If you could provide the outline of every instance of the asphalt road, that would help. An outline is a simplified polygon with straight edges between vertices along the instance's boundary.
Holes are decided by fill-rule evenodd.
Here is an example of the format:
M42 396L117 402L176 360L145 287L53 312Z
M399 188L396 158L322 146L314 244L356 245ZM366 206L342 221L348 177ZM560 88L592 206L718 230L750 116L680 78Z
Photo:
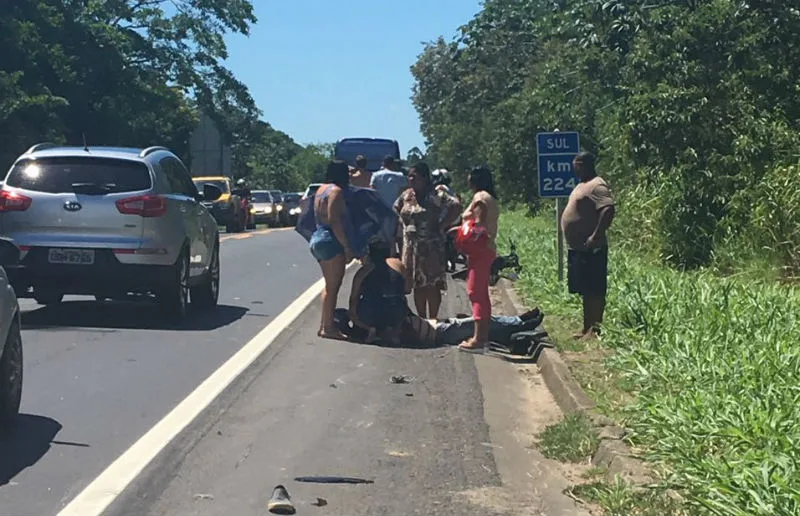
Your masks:
M25 378L20 425L13 438L0 441L0 516L43 516L55 514L135 441L321 276L302 239L291 230L261 231L238 235L224 235L221 247L222 280L219 309L211 316L192 316L178 328L164 324L154 306L143 303L98 303L81 298L67 299L62 306L43 308L29 300L22 300Z
M301 514L348 516L410 515L415 514L460 516L510 514L505 507L490 511L491 500L474 503L484 488L500 484L484 417L481 389L473 357L451 348L417 349L406 347L392 348L320 339L315 334L319 313L318 303L313 303L274 345L279 349L237 392L228 393L227 409L209 425L200 423L203 433L180 453L159 462L154 479L143 483L136 498L126 498L119 505L119 514L187 516L264 515L273 486L285 483ZM305 483L294 480L296 476L354 476L374 483L358 485ZM445 315L454 315L466 306L463 289L451 288L444 306ZM409 376L407 384L391 383L391 376ZM310 505L320 497L327 503L321 508ZM343 305L352 270L338 304Z

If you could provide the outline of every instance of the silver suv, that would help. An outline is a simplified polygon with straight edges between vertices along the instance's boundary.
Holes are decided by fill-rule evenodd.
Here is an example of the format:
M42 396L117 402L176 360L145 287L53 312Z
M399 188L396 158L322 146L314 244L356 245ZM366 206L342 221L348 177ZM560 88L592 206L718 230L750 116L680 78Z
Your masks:
M47 305L61 302L65 294L94 295L98 300L121 297L128 293L154 294L170 316L179 321L186 315L191 291L191 303L202 309L217 305L219 286L219 233L217 225L201 201L215 200L221 196L220 189L208 183L200 194L184 164L165 147L140 149L95 147L77 148L44 143L33 146L13 163L0 192L0 233L11 238L21 251L20 264L7 268L7 275L18 297L33 297L38 303Z

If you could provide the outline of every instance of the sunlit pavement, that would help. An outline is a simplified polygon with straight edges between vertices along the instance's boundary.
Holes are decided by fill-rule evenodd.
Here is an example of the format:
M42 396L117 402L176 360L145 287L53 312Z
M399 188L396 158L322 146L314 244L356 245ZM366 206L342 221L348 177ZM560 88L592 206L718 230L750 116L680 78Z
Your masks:
M306 242L290 228L276 228L221 235L221 282L220 307L212 314L196 314L177 328L164 322L154 305L147 303L98 303L86 297L66 298L62 306L44 308L29 300L22 300L25 372L21 418L14 438L0 441L0 516L46 516L54 513L76 495L110 463L268 323L320 277L318 266L308 252Z

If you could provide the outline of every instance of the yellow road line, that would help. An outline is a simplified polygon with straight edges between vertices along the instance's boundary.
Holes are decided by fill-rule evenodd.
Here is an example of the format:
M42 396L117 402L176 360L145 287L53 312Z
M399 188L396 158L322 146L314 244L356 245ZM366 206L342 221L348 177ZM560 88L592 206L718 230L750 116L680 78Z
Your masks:
M258 236L267 234L273 232L291 230L295 229L291 227L285 227L283 228L272 228L257 230L253 230L245 233L231 234L227 234L220 237L220 241L233 240L238 240L250 238L254 236Z

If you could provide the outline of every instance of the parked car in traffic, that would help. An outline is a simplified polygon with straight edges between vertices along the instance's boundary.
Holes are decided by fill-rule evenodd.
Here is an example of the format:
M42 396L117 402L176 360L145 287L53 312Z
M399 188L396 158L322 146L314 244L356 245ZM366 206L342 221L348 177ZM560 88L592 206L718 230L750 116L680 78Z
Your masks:
M266 224L272 227L279 225L280 219L280 213L271 193L265 190L253 190L251 198L254 220L256 224Z
M217 199L212 201L204 200L203 204L210 212L219 225L224 225L227 233L240 232L246 229L248 221L248 211L243 210L242 205L241 198L233 191L231 178L224 176L205 176L191 178L199 191L202 191L203 185L208 184L212 185L220 189L223 194Z
M283 217L283 224L291 226L296 225L297 219L301 210L300 206L301 194L297 193L284 193L282 197L284 206L284 210L282 211Z
M283 199L283 194L281 190L269 190L269 191L275 204L275 207L278 213L278 225L282 225L285 221L285 205Z
M10 285L4 268L17 264L20 257L20 252L10 239L0 237L0 431L4 431L10 428L18 414L21 400L23 375L23 356L20 313L18 301L13 289Z
M46 305L60 303L66 294L94 295L98 300L121 297L129 293L153 294L166 313L177 321L187 314L189 302L199 308L211 308L217 304L219 288L219 232L216 222L203 203L216 201L223 194L217 185L206 182L199 193L188 171L178 157L165 147L151 147L144 149L97 147L78 148L38 143L19 157L12 166L0 191L0 233L12 239L21 251L19 264L6 268L6 274L18 297L33 297L38 303Z

